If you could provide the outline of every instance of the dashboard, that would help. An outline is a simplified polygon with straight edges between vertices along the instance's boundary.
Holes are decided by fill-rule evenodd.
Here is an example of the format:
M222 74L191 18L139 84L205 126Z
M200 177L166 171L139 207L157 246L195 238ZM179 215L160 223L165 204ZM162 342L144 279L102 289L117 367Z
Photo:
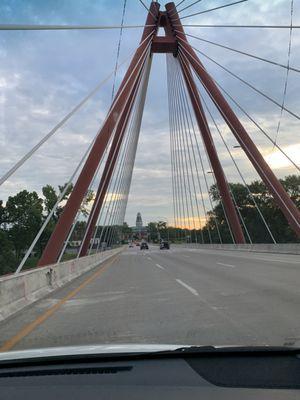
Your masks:
M47 362L43 360L35 360L26 362L18 360L1 363L0 370L0 397L5 400L30 398L30 400L41 399L45 400L62 399L82 400L95 399L174 399L227 399L264 399L281 400L300 399L300 359L297 354L283 355L242 354L207 354L196 356L187 355L183 357L132 357L126 356L114 361L108 359L99 361L99 357L85 359L84 357L67 359L55 358Z

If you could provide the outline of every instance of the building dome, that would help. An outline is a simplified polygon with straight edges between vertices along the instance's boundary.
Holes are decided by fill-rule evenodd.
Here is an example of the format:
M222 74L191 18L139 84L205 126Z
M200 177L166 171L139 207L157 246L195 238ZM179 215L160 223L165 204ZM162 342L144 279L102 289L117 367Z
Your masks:
M143 226L143 224L141 214L140 212L137 213L136 222L136 227L138 228L142 228Z

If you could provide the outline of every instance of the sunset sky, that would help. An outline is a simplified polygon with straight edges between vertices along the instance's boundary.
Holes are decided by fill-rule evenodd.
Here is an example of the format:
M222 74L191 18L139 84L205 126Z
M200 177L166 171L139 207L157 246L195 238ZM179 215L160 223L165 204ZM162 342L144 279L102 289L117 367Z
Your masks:
M0 31L0 172L1 176L40 139L47 133L90 91L115 68L119 30L104 31ZM129 224L134 224L137 211L141 212L144 223L163 218L173 221L166 66L166 55L154 55L143 120L126 217ZM4 200L23 189L41 191L42 186L47 183L57 186L66 182L102 123L110 104L113 80L109 80L105 86L28 162L0 188L0 199ZM0 24L85 24L120 25L123 0L0 0ZM289 29L229 29L187 28L188 33L270 59L286 65L287 61ZM286 73L285 69L265 63L192 39L193 45L281 103ZM290 25L290 0L251 0L245 3L213 12L184 19L184 24L249 24ZM234 96L253 118L274 138L281 109L255 93L203 57L204 65L217 81ZM237 108L232 106L278 178L298 172L270 143L262 134ZM300 165L300 121L284 112L277 143ZM258 179L256 172L246 159L241 149L233 149L236 141L217 112L213 113L247 181ZM300 115L300 73L290 71L285 106ZM223 167L230 182L239 182L239 177L220 139L212 126L212 131ZM138 46L141 29L124 30L121 46L120 63ZM144 24L146 11L137 0L128 0L125 17L125 24ZM300 68L300 29L293 29L290 66ZM204 0L181 14L184 15L225 4L227 0ZM294 1L293 23L300 26L300 1ZM117 84L122 79L127 63L118 71ZM212 177L208 175L208 181L212 184Z

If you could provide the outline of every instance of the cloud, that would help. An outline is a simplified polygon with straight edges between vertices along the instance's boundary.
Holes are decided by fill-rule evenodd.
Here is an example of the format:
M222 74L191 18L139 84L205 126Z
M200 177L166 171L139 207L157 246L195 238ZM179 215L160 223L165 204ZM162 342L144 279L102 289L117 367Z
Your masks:
M21 32L0 32L0 170L3 174L36 143L100 81L114 69L119 31ZM135 224L136 213L140 211L145 222L157 219L160 214L166 216L170 221L173 217L171 166L166 69L165 55L154 55L127 210L126 219L130 224ZM113 83L111 79L87 105L61 129L5 184L0 189L0 198L4 199L22 189L41 191L42 186L48 183L56 186L67 181L101 125L109 108ZM92 0L78 1L71 6L68 0L48 2L2 0L0 10L2 23L105 24L120 23L123 2L104 0L96 2ZM192 34L286 64L288 47L288 30L282 30L185 28ZM286 70L192 39L192 44L276 100L281 104ZM205 58L200 56L208 70L212 75L262 127L271 137L275 138L280 112L280 108L266 100ZM246 3L205 14L205 24L233 23L289 25L289 11L286 1L280 0L272 1L254 0ZM270 142L242 112L238 107L228 100L267 161L279 177L296 172L279 155ZM247 182L259 177L241 150L234 148L237 142L199 84L200 88L235 159ZM299 152L299 121L284 112L278 142L296 162ZM241 179L212 121L208 118L219 156L229 181L237 182ZM291 71L289 75L286 107L296 112L300 106L299 92L300 88L299 74ZM120 61L127 57L139 43L140 30L124 30ZM144 24L145 11L138 2L129 1L125 23ZM300 68L300 36L296 28L293 32L291 65ZM183 15L220 5L220 1L211 1L188 9ZM210 209L205 180L201 173L199 178L204 194L205 206ZM182 20L187 24L204 23L203 15ZM205 172L211 169L200 140ZM121 81L128 63L117 74L117 87ZM295 3L294 22L298 24L299 7ZM214 184L213 176L206 175L208 185ZM202 207L200 213L203 219L204 212Z

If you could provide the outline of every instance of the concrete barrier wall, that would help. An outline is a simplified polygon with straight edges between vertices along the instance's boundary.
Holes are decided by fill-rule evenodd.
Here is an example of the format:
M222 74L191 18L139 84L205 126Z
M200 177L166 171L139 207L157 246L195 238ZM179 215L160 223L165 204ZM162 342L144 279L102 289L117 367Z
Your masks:
M221 250L227 250L255 252L285 254L300 254L300 243L275 244L237 244L239 245L231 244L197 244L194 243L190 244L186 244L178 245L190 248L205 249L210 250L208 249Z
M67 283L86 272L94 268L115 255L121 252L122 248L110 250L100 253L68 261L61 263L33 269L19 273L18 275L12 275L0 277L0 320L4 319L39 299L58 288L63 286Z

